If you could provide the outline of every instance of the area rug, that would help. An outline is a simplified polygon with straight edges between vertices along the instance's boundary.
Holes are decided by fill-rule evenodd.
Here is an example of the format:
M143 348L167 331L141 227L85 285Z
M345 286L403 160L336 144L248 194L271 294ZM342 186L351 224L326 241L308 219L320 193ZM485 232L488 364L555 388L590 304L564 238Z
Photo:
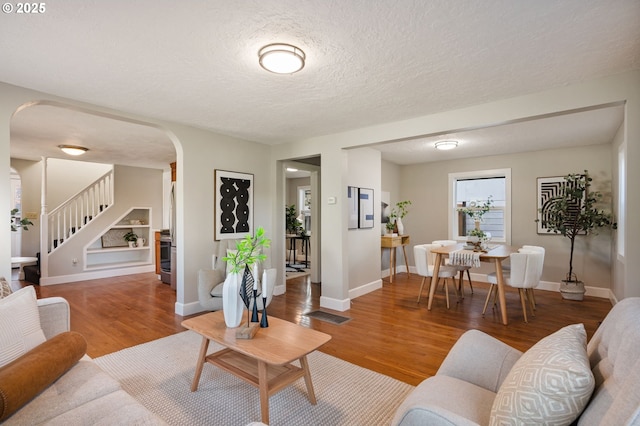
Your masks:
M317 311L312 311L305 314L304 315L309 317L327 322L338 325L342 324L346 322L350 321L351 318L343 316L322 311L316 310Z
M295 269L291 269L287 268L286 273L286 280L302 277L310 275L310 270L305 270L299 271Z
M201 341L201 337L193 331L186 331L181 333L106 355L95 359L97 364L120 382L123 388L139 402L171 425L244 425L261 420L259 394L258 389L212 365L205 364L197 392L190 391ZM311 405L308 400L304 379L299 380L270 398L270 425L388 425L396 409L414 387L405 383L316 351L308 356L317 405ZM222 347L212 342L209 347L209 352L214 352Z

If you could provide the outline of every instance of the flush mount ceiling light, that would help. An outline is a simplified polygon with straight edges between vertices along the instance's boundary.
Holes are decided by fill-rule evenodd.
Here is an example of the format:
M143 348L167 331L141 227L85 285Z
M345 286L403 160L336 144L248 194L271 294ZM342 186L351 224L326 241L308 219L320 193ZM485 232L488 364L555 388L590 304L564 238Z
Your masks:
M76 156L82 155L83 154L89 150L89 149L84 147L71 145L59 145L58 148L59 148L65 153L69 155Z
M258 53L260 65L266 70L278 74L291 74L301 70L305 64L305 53L300 49L292 45L291 44L270 44L262 47Z
M439 150L450 150L456 148L458 145L458 141L452 140L445 140L441 141L435 142L435 148Z

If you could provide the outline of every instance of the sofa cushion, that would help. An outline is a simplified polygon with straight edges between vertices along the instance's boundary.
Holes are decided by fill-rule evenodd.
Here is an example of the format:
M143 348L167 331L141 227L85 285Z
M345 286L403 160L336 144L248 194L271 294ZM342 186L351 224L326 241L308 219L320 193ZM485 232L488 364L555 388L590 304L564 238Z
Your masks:
M12 290L10 285L4 277L0 277L0 299L7 297L8 295L12 294Z
M214 297L223 297L223 292L224 282L215 286L210 293L211 296Z
M0 421L8 417L45 389L71 368L86 352L87 343L80 333L72 332L64 332L43 343L0 369Z
M23 355L46 340L41 327L36 295L35 291L32 286L27 286L15 292L4 298L0 299L0 368Z
M569 425L579 416L589 401L595 385L586 351L586 334L583 324L576 324L565 327L540 341L522 355L510 371L497 394L491 410L490 425L537 424Z
M427 425L486 425L489 419L491 408L496 394L484 388L459 379L443 375L436 375L421 382L408 396L397 410L394 418L390 424L395 425L410 426Z
M65 374L47 388L35 398L12 416L7 419L3 426L47 424L54 418L94 400L114 392L121 390L119 383L101 369L90 359L86 357L82 359ZM72 424L83 424L80 420Z

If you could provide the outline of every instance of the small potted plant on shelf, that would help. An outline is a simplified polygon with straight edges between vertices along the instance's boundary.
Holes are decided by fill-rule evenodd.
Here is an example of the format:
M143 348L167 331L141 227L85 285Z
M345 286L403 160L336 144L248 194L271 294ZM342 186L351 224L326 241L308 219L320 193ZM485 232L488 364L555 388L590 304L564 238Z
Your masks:
M582 300L585 292L584 283L578 279L573 269L573 257L576 238L579 235L596 235L599 228L617 229L617 224L610 213L600 210L598 206L603 196L600 192L589 192L592 180L586 169L583 174L569 174L564 177L566 184L559 195L546 204L545 208L539 210L543 219L536 219L536 222L540 221L548 233L552 232L568 238L570 242L569 270L565 279L561 281L560 291L564 299L577 300Z
M138 236L132 231L130 231L125 234L124 233L123 239L128 243L129 247L136 247L137 245Z

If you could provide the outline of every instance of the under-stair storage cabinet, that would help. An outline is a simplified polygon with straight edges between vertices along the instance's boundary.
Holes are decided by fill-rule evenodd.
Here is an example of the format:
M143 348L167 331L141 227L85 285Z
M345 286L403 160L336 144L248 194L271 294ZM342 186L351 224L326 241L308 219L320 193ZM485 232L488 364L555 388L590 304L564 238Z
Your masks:
M101 235L84 248L85 270L107 269L140 266L153 264L152 250L154 242L150 224L151 209L143 207L134 207L116 221ZM123 236L130 231L134 232L138 237L137 246L131 248Z

